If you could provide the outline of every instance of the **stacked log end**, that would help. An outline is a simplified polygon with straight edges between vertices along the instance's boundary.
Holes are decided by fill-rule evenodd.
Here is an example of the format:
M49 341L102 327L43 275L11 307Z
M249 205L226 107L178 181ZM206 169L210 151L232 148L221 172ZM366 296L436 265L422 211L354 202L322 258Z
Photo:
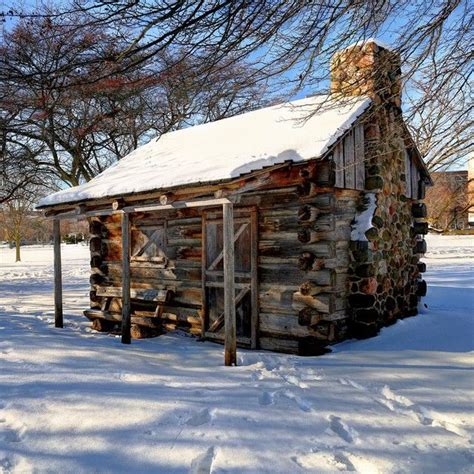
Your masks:
M264 349L308 355L317 355L327 352L329 345L346 337L348 324L345 309L347 294L346 282L349 263L348 237L358 195L357 191L333 189L334 175L332 167L326 163L320 163L321 168L315 167L309 170L300 169L299 195L290 203L282 203L277 198L271 207L259 210L259 254L260 296L260 347Z

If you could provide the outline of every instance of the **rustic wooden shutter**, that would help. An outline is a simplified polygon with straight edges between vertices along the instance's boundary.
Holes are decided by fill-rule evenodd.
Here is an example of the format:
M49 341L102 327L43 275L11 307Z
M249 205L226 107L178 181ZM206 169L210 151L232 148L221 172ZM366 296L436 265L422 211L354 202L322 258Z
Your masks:
M132 233L131 261L137 261L152 262L159 264L166 265L168 261L167 254L167 230L166 221L162 219L149 224L137 222L133 224Z

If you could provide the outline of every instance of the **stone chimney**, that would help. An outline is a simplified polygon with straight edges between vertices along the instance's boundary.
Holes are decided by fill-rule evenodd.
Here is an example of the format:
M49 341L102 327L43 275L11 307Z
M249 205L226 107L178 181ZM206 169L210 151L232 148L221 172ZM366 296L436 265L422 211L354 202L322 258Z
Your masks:
M401 74L400 55L373 39L368 40L352 45L334 54L331 60L331 93L337 96L369 96L377 104L386 103L401 107Z

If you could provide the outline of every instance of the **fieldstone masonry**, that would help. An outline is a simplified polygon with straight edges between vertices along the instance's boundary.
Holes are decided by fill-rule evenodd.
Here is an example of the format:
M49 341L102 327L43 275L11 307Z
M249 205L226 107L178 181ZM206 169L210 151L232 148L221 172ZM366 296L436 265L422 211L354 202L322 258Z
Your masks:
M375 107L364 123L365 144L366 191L360 200L359 211L367 207L367 192L376 193L376 207L372 220L372 226L365 234L366 240L351 241L351 263L349 271L349 283L350 287L349 308L351 315L352 334L357 337L369 337L375 335L382 326L392 324L398 318L416 315L420 296L425 296L427 286L420 276L426 267L418 260L427 248L422 236L427 233L426 209L419 199L423 198L423 183L419 183L417 195L407 197L407 175L405 155L408 141L407 133L401 116L400 103L401 99L400 60L397 54L372 42L363 45L356 45L337 54L332 64L332 91L346 95L368 95L374 99ZM337 68L344 63L344 69Z

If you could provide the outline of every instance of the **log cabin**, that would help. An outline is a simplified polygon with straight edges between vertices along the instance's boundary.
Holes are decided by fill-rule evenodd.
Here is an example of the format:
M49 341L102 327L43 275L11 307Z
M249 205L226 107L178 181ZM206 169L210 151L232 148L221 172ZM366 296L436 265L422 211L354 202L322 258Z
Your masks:
M97 331L109 331L121 326L123 342L180 328L202 339L225 343L226 365L235 364L235 346L306 355L323 354L330 345L348 338L374 337L381 327L417 313L418 302L427 291L422 276L426 266L419 259L425 253L426 209L422 201L431 178L404 122L401 111L401 68L398 54L372 39L337 52L331 62L331 92L164 134L137 149L87 183L46 196L37 206L55 221L56 325L62 326L60 239L60 220L66 218L87 218L90 226L90 307L83 312Z

